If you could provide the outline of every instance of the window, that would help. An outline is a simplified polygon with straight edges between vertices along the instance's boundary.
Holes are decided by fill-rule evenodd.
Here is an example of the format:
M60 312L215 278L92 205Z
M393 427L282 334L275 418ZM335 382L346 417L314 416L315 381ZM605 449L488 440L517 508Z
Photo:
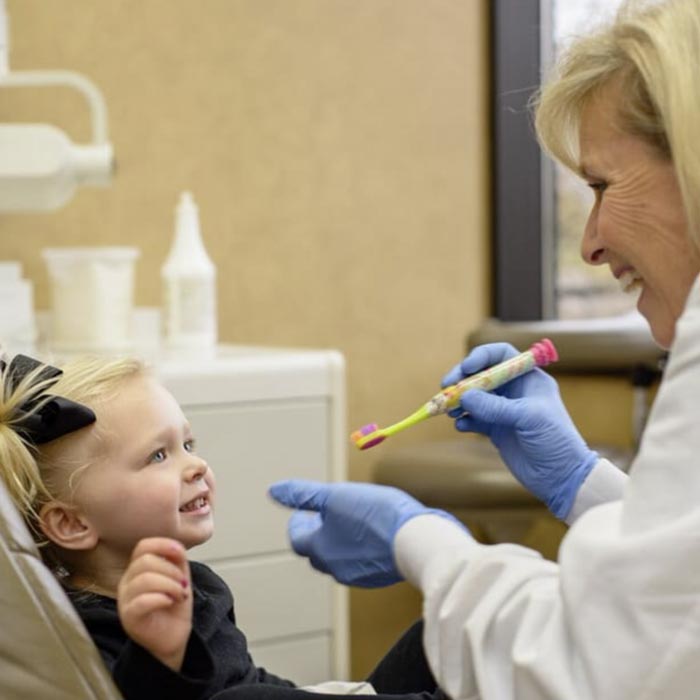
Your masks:
M542 155L535 138L528 103L556 53L576 34L589 31L614 13L622 0L494 0L491 4L492 16L494 213L494 251L495 269L494 296L495 316L505 321L590 318L623 314L633 310L635 301L628 295L623 295L606 267L590 267L581 261L579 251L580 238L593 198L589 188L575 176Z

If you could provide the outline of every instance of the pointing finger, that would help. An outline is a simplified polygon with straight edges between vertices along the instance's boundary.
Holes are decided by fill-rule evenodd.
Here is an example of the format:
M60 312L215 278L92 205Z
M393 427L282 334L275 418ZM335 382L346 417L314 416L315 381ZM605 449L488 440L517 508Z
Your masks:
M325 508L330 492L330 486L321 482L302 480L288 480L274 483L269 490L271 497L283 505L293 508L323 512Z

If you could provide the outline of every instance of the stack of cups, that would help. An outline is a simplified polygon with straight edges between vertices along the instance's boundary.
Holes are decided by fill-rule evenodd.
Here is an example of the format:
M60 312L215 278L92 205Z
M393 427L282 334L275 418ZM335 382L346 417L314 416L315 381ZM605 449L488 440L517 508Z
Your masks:
M51 321L50 344L53 349L60 351L124 351L132 346L132 322L134 287L134 266L140 252L134 247L83 247L79 248L52 248L43 250L42 254L47 266L50 287L51 305Z

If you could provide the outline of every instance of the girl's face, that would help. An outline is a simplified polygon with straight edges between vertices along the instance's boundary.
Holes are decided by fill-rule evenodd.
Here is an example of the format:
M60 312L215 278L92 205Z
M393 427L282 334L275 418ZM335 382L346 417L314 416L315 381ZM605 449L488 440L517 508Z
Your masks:
M581 165L585 178L595 193L595 200L582 239L582 258L591 265L608 265L611 273L618 280L624 292L639 292L637 308L646 319L656 342L663 347L669 347L674 337L676 322L683 310L688 293L700 269L698 254L689 242L682 198L672 162L644 139L623 133L616 125L617 93L612 85L593 98L583 113L580 134Z
M90 441L89 467L76 480L74 503L83 513L98 538L97 547L118 559L128 558L138 541L145 537L160 536L176 539L187 548L206 542L213 533L214 477L207 464L197 453L189 425L174 397L153 378L145 374L128 379L117 397L96 410L100 436L90 435L84 442Z

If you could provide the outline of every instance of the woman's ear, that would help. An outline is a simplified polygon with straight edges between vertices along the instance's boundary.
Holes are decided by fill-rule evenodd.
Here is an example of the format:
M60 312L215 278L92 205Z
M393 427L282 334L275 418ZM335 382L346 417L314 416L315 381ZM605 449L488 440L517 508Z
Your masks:
M41 529L49 540L63 549L72 550L88 550L94 548L97 544L99 539L95 530L87 518L74 507L58 501L51 501L42 507L39 514L39 521Z

